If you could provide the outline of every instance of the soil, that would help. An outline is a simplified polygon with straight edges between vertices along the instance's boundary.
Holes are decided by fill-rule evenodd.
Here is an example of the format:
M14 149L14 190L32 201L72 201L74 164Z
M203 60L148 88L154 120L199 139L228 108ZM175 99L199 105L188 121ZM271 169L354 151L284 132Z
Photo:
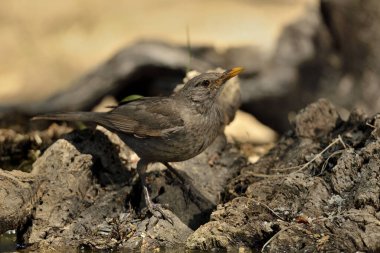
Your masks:
M326 100L319 100L299 112L292 123L293 129L283 136L270 152L254 164L249 164L237 145L227 143L223 134L202 154L185 162L172 164L177 173L173 174L162 165L156 164L149 169L149 178L154 201L169 205L167 213L174 221L173 225L165 220L157 220L146 213L135 168L138 157L113 134L104 129L75 131L52 144L33 165L30 173L18 171L0 171L1 183L0 225L1 233L16 228L18 243L32 250L56 250L67 246L72 252L79 247L98 249L132 249L151 250L163 247L168 249L182 247L201 250L224 249L252 249L266 252L303 251L366 251L375 252L380 249L380 117L376 116L369 118L359 111L352 112L348 120L342 120L333 105Z
M212 213L210 222L202 226L187 239L187 247L194 249L230 248L237 245L241 247L260 249L265 252L351 252L356 251L377 252L380 248L380 162L379 117L368 118L360 112L354 110L346 122L340 119L333 105L325 100L320 100L301 111L296 117L293 130L283 136L276 146L256 163L242 169L240 175L230 181L226 188L228 201L218 206L217 210Z

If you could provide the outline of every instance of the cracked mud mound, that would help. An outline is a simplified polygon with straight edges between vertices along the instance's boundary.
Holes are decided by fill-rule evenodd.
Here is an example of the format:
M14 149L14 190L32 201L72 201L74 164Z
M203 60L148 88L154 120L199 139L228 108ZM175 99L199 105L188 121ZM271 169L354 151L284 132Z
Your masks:
M236 175L245 162L234 146L226 143L224 136L220 136L205 152L190 160L173 164L181 178L171 175L164 166L157 164L151 167L148 176L153 199L156 202L170 205L167 213L174 221L173 225L165 220L159 220L146 214L139 181L134 168L138 158L113 134L103 129L93 132L88 130L70 133L64 139L60 139L47 149L44 153L33 165L31 174L15 170L9 172L0 170L0 179L2 183L0 190L0 233L17 228L18 243L25 245L32 250L52 250L64 247L71 249L83 246L98 249L115 249L119 248L138 249L153 249L161 247L171 248L182 246L189 235L193 232L191 228L196 228L208 221L208 217L219 201L227 180Z
M187 241L187 247L194 249L231 248L236 246L259 249L265 252L295 252L304 251L313 252L318 251L341 252L363 251L376 252L380 251L380 116L369 118L357 111L352 112L347 122L341 120L332 104L325 100L320 100L300 112L295 119L294 130L285 135L273 149L256 163L243 168L239 176L233 179L227 187L229 201L221 205L212 213L210 222L200 227Z
M147 177L153 199L156 203L168 204L167 214L175 223L171 224L165 220L158 220L147 213L141 187L135 169L138 157L114 134L101 127L95 131L91 130L75 131L64 136L61 135L69 128L63 127L61 132L55 131L34 132L27 129L25 134L8 134L8 138L0 138L2 150L14 154L20 147L24 152L16 157L27 158L26 153L33 149L40 153L45 147L44 153L31 165L30 174L19 170L5 171L0 169L0 233L13 229L17 230L17 242L33 250L54 250L64 247L72 249L84 246L96 249L155 249L161 247L171 248L183 245L188 236L197 228L209 220L209 215L219 202L227 181L236 176L246 161L234 144L228 144L222 131L212 144L201 154L187 161L170 164L176 173L170 173L165 166L154 164L149 168ZM240 92L237 78L229 80L217 102L224 109L225 123L231 122L240 103ZM57 137L61 138L49 146Z
M292 130L285 134L270 152L254 164L248 164L236 145L228 144L222 134L203 154L184 162L172 164L179 175L172 174L162 165L156 164L150 168L148 176L154 202L169 203L168 215L174 219L174 226L164 220L159 221L146 215L138 179L134 168L138 158L115 136L101 128L94 132L87 130L70 133L50 146L33 165L31 173L0 170L1 189L0 222L1 232L17 228L18 242L23 243L31 250L52 250L67 246L72 250L78 247L88 247L94 249L148 249L184 247L203 250L220 249L251 249L272 252L324 251L335 252L367 251L378 252L380 248L380 116L368 117L358 110L352 112L348 120L342 120L333 105L326 100L319 100L299 112L294 118Z

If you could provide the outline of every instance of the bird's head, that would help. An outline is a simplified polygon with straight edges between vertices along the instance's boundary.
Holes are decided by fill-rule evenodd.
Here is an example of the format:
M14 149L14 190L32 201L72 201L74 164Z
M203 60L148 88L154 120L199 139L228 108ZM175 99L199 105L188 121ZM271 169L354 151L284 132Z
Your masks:
M184 86L180 92L180 94L193 102L207 107L213 103L221 92L224 85L226 81L236 76L244 70L240 67L236 67L221 73L216 72L206 73L201 74L189 80Z

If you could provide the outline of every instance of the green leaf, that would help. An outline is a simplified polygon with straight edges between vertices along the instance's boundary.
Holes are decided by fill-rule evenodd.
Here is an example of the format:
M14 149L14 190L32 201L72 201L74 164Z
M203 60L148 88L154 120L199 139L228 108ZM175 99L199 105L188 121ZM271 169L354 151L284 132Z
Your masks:
M126 97L120 101L120 104L128 103L128 102L136 100L142 98L143 96L135 94L131 95L130 95Z

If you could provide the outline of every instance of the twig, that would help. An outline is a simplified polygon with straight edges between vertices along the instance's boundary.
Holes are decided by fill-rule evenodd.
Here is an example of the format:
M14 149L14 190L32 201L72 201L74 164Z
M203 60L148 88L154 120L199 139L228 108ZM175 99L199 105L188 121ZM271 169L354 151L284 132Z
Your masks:
M344 149L347 149L347 145L348 146L343 140L341 136L342 135L338 135L338 138L342 145L343 145Z
M279 218L280 220L285 221L285 219L283 218L272 209L267 205L256 200L252 199L252 201L253 201L259 205L263 206L264 207L269 210L272 214Z
M189 60L188 65L186 71L187 72L189 72L191 70L192 58L192 52L190 36L190 29L188 25L186 27L186 34L187 44L187 48L189 56Z
M272 170L278 171L282 171L294 169L299 168L299 169L288 174L272 175L257 173L252 173L253 176L264 178L275 177L279 177L286 176L292 174L297 173L305 169L306 168L313 162L320 157L328 150L333 146L339 142L341 143L345 150L349 146L345 143L340 135L338 135L338 137L320 152L317 154L310 160L302 165L299 165L290 167L274 169ZM325 164L328 159L333 155L330 155L325 162ZM332 153L336 155L336 152Z
M294 224L290 226L284 228L279 231L266 242L263 246L261 250L261 252L264 252L264 250L273 240L279 236L279 234L295 226L296 225L298 224Z
M321 175L324 171L327 166L329 159L338 154L339 154L343 152L343 150L339 150L334 152L325 160L325 161L319 174L317 175Z
M313 162L329 149L333 146L338 142L340 141L339 138L337 138L325 148L319 153L314 156L311 160L304 164L301 168L296 171L291 173L292 174L299 172L305 169L306 168Z
M306 168L309 165L318 158L330 148L338 142L338 141L343 145L344 149L347 149L347 146L340 135L338 135L338 138L337 138L324 149L319 153L314 156L314 158L307 162L302 165L299 165L290 167L275 169L272 170L279 171L289 170L301 167L300 169L292 173L294 173L299 172Z
M282 171L295 169L300 167L303 165L298 165L289 167L281 168L274 168L271 170L276 171Z
M270 178L281 177L286 175L288 174L271 174L257 173L251 172L248 174L255 176L255 177L266 178Z

